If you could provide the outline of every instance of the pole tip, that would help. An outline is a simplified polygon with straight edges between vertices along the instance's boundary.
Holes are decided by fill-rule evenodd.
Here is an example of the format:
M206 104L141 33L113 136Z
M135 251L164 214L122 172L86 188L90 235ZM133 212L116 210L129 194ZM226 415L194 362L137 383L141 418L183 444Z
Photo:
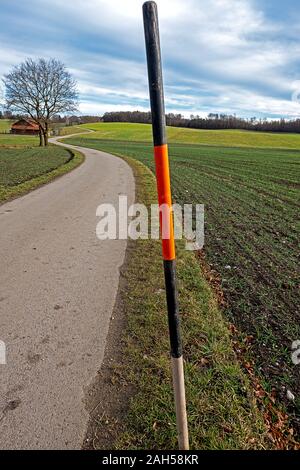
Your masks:
M155 1L147 1L143 4L143 8L144 12L146 10L157 9L157 5Z

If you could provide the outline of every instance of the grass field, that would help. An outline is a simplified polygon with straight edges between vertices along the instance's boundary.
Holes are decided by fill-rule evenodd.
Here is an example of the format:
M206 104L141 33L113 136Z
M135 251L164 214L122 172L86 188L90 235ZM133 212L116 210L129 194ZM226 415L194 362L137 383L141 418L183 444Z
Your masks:
M75 125L73 126L65 126L59 129L59 135L62 136L86 132L87 130L80 125L76 126Z
M4 119L0 119L0 133L7 132L10 130L11 125L13 121L12 120Z
M266 133L245 131L229 130L202 130L168 127L168 137L170 142L177 143L200 144L219 146L255 147L286 148L300 149L300 134L286 134ZM132 141L152 141L151 126L146 124L118 123L97 123L93 124L85 124L78 127L94 130L98 133L87 137L93 139L95 138L102 139Z
M18 135L6 134L0 134L0 148L22 148L26 147L29 148L34 147L39 145L39 137L35 136Z
M60 147L50 146L46 148L39 148L39 136L14 135L1 133L10 128L11 121L7 120L0 120L0 204L1 203L10 199L24 194L36 188L41 185L45 184L71 170L83 162L84 158L82 154L78 152L71 153L67 150Z
M14 197L19 196L71 170L80 164L83 160L82 154L78 152L72 153L61 147L50 146L46 148L42 148L38 147L38 138L30 136L15 136L0 134L0 203Z
M218 280L226 299L225 314L244 334L253 336L252 349L258 375L267 391L276 390L276 396L287 407L296 430L300 428L300 382L299 369L291 362L291 343L300 338L299 286L300 280L298 249L299 227L298 221L300 201L299 195L300 165L300 152L291 150L184 145L171 144L170 151L173 193L175 200L180 203L205 203L206 236L204 253L212 276ZM99 139L99 132L82 137L72 138L71 143L87 146L136 159L154 170L151 144L130 142L117 142ZM286 399L287 389L297 397L293 403ZM240 133L237 132L234 144L240 145Z
M14 186L53 170L59 166L67 162L72 156L69 151L61 147L50 147L48 148L37 148L20 150L8 149L0 149L0 186L8 187L9 186Z

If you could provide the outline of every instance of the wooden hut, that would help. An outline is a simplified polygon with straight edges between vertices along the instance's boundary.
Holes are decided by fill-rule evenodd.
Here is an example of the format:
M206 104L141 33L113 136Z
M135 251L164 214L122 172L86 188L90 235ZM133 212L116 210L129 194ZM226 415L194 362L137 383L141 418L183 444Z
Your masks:
M13 134L30 135L38 135L39 133L39 127L37 123L32 120L28 119L21 119L11 125L11 131L9 131Z

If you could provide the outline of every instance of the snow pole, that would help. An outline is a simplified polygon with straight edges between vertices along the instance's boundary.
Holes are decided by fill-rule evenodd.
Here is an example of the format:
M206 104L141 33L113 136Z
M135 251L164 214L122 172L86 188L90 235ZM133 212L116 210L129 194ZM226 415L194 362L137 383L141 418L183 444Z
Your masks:
M158 198L159 206L168 207L168 217L163 217L160 211L160 222L162 237L162 249L168 317L174 395L175 401L179 450L189 450L185 390L182 347L176 285L176 263L172 206L169 165L164 100L159 31L157 7L156 3L152 1L146 1L143 6L144 27L147 59L149 87L152 118L152 126Z

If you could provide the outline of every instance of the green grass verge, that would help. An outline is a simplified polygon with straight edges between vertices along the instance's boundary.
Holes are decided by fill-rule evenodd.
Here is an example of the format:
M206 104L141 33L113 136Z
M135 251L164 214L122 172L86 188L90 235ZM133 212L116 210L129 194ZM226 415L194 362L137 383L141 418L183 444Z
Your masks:
M86 128L85 128L82 126L66 126L59 129L59 135L62 136L74 134L86 132Z
M230 147L234 146L241 147L250 147L289 148L300 149L300 134L266 133L260 132L233 130L203 130L169 127L167 129L169 142L178 143L198 144L222 146ZM96 123L92 124L85 124L77 127L89 129L96 131L96 136L91 134L88 138L93 138L113 140L136 141L152 142L152 135L151 126L146 124L120 123Z
M34 146L38 146L39 144L39 136L22 135L4 134L0 134L0 148L26 148L24 147L30 148Z
M228 324L223 318L215 299L207 283L203 278L200 267L193 253L185 251L183 243L177 243L177 260L178 283L183 335L190 439L192 449L261 449L267 446L263 421L257 409L248 379L242 371L233 353ZM177 449L176 424L170 370L168 330L160 242L151 240L139 240L135 242L129 242L128 263L124 272L125 280L121 292L122 303L124 307L128 324L125 341L126 349L123 354L124 362L121 368L117 368L119 378L134 386L136 393L131 400L128 415L122 425L122 431L114 445L118 449ZM125 158L134 171L136 186L136 200L147 205L156 201L155 179L152 173L142 164L130 158Z
M30 168L30 165L26 165L24 161L18 168L19 175L17 179L20 183L15 185L16 179L16 173L13 172L13 168L11 168L12 172L10 174L9 180L12 184L10 185L0 183L0 204L8 200L22 195L42 185L47 183L79 166L84 160L84 156L81 152L75 151L70 152L59 147L50 147L46 149L39 149L44 153L50 153L54 155L56 153L62 155L60 150L64 150L64 161L55 162L59 164L54 168L50 165L45 154L39 156L44 159L43 164L34 165L34 171L35 173L38 165L40 174L33 173ZM1 172L2 183L7 177ZM1 160L1 152L4 151L0 149L0 162ZM18 152L25 154L26 150ZM21 167L24 172L20 173ZM31 165L33 160L31 157ZM52 158L52 163L55 158Z

